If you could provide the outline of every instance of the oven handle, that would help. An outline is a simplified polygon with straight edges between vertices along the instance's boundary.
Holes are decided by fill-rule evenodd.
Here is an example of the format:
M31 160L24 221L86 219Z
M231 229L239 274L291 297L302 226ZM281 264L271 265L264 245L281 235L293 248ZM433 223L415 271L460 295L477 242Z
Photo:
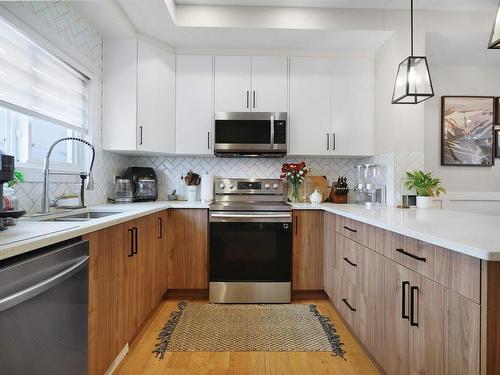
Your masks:
M230 221L232 218L235 221L242 221L246 219L246 221L259 222L292 222L292 217L290 213L282 214L237 214L215 213L211 213L210 216L211 221Z

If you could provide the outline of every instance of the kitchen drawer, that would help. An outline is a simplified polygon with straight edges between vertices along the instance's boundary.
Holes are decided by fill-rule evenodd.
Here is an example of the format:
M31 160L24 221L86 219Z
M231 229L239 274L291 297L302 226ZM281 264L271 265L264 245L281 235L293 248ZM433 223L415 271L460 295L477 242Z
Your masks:
M348 218L340 216L337 216L336 221L336 231L341 234L369 248L374 248L376 241L376 228L364 223Z
M346 279L355 286L358 284L359 274L359 263L362 259L363 247L359 244L348 238L342 235L338 235L336 241L336 250L334 260L334 266L342 275Z
M428 278L472 300L478 304L480 300L480 260L475 258L408 237L392 232L377 228L375 238L375 250L381 254L393 260L399 264Z

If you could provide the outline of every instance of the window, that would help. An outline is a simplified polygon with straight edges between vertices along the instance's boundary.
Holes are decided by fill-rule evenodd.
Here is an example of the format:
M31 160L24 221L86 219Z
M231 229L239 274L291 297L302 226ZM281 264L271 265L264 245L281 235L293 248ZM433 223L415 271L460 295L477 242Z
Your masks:
M28 166L40 166L51 144L59 138L71 136L87 139L89 135L88 118L88 93L89 79L84 75L44 49L24 34L0 18L0 150L15 156L18 163ZM55 148L51 161L53 167L65 169L81 169L83 148L79 142L62 143Z

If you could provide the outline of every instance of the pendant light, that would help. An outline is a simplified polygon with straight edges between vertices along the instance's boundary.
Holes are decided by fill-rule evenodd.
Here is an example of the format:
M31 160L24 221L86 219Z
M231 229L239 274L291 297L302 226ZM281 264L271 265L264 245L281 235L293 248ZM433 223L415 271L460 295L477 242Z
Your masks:
M410 56L399 64L394 87L392 100L392 104L417 104L434 96L434 92L427 61L425 56L414 56L413 45L413 0L410 0Z
M488 47L490 49L500 49L500 3L497 10L497 12L496 17L493 26Z

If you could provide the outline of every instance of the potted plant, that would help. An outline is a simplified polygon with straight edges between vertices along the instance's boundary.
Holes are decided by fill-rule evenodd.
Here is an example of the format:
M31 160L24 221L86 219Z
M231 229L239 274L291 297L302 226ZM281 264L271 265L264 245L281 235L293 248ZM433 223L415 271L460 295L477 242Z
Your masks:
M430 171L426 173L421 170L416 170L412 172L406 172L406 178L405 185L411 190L415 190L417 194L417 208L432 208L433 204L433 197L438 197L441 193L445 193L445 188L441 184L440 178L434 177Z

